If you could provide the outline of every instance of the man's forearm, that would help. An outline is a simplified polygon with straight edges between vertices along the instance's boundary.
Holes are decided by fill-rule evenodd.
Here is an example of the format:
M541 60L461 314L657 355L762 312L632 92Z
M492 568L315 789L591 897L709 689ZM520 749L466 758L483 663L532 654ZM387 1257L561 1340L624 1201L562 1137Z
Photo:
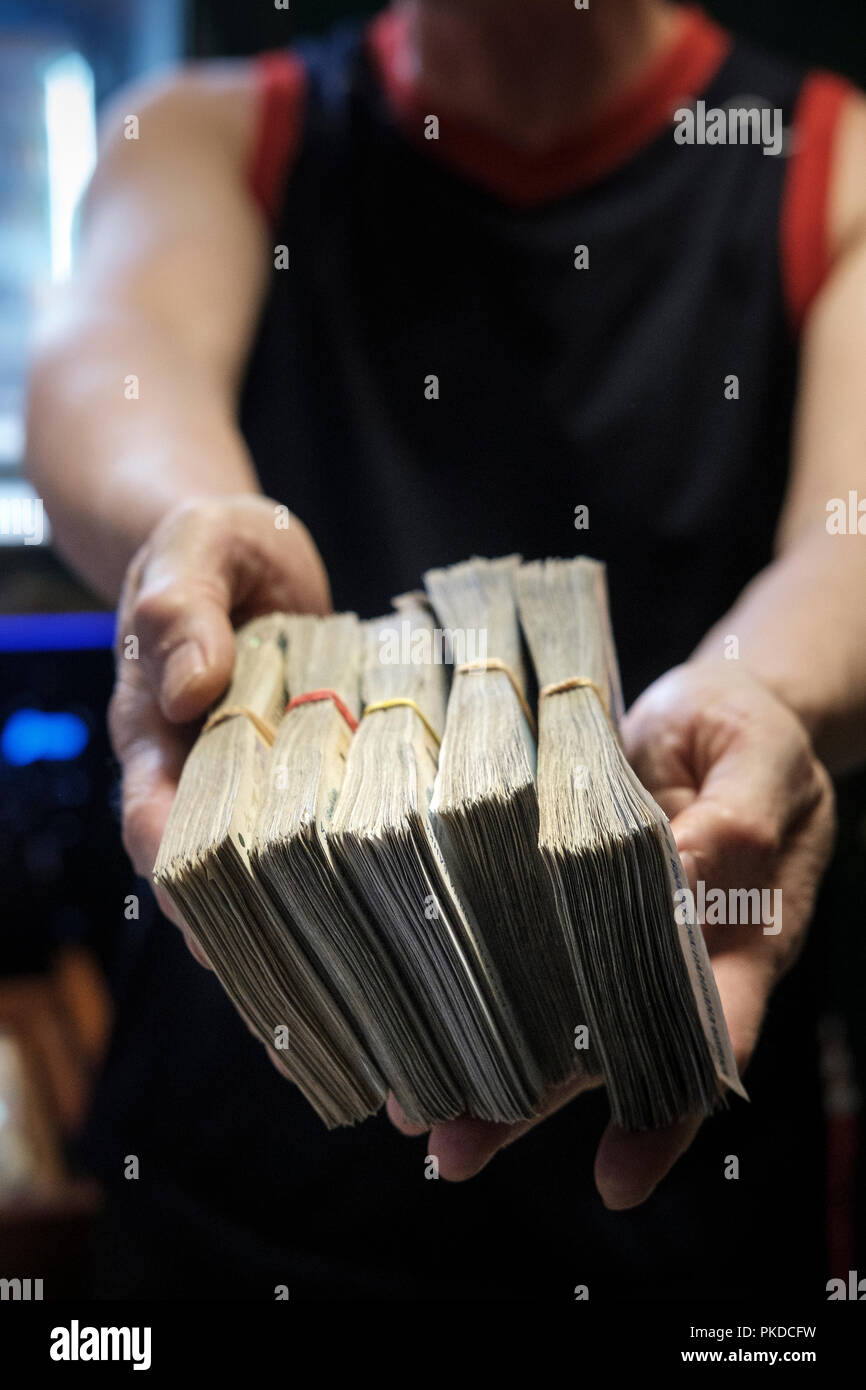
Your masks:
M830 535L821 523L800 535L798 540L753 580L727 615L709 632L695 653L696 659L723 659L736 651L740 660L800 716L812 735L817 754L830 770L838 773L866 760L866 538L859 535ZM736 648L725 639L737 638Z
M57 549L103 598L115 602L130 558L166 512L189 497L259 491L254 469L234 420L230 391L207 374L162 326L126 307L121 311L67 312L41 345L32 370L28 428L28 471L48 511Z

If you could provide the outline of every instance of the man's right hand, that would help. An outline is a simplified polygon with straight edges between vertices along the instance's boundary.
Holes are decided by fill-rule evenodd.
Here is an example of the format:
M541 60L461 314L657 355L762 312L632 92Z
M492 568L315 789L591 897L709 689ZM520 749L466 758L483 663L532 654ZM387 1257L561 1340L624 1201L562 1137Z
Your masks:
M109 708L109 734L122 771L123 842L138 873L149 878L183 765L196 732L195 724L227 687L234 665L234 625L272 611L327 613L331 606L329 584L322 560L305 526L292 515L285 527L285 510L264 497L247 495L190 501L168 513L134 557L127 573L118 613L116 683ZM161 908L183 931L195 958L208 963L163 893L157 892ZM128 655L131 635L137 637L138 657Z

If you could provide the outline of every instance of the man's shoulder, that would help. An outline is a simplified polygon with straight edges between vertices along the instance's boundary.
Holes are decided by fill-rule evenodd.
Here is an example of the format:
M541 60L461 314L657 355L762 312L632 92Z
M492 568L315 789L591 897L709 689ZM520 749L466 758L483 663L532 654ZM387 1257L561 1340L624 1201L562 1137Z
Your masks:
M167 149L179 142L241 165L245 162L254 135L261 82L258 59L190 63L122 89L108 104L101 119L100 136L103 153L120 140L138 139L145 159L148 148L163 159Z

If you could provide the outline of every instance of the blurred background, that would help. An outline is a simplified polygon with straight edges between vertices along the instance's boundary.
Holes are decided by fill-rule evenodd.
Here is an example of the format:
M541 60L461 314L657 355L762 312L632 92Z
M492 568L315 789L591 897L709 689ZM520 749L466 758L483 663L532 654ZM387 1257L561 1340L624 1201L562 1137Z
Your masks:
M22 476L22 408L29 330L46 290L68 273L73 253L75 207L94 162L98 113L103 102L126 82L190 57L241 55L285 45L292 37L380 7L357 0L292 0L288 11L267 0L241 5L228 0L0 0L0 1255L6 1268L39 1269L57 1292L76 1290L76 1254L100 1201L98 1190L75 1169L71 1145L109 1035L120 940L137 929L134 909L121 907L137 889L121 849L115 807L115 774L103 725L111 683L113 618L64 569L52 552L49 522ZM866 972L866 794L862 777L841 787L840 847L824 891L815 929L824 939L824 1033L830 1272L845 1274L864 1262L862 1204L857 1204L859 1094L866 1078L864 979ZM705 7L724 23L774 49L845 73L866 87L866 5L855 0L714 0Z

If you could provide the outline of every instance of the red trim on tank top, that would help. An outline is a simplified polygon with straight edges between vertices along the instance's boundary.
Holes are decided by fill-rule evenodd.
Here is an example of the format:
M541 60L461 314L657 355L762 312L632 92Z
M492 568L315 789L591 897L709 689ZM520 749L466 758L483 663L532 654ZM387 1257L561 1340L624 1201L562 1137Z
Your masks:
M829 232L829 198L839 120L846 102L855 96L857 89L848 81L831 73L816 71L807 77L800 91L793 117L793 146L786 175L780 222L780 246L783 287L790 320L795 331L799 330L830 269L832 259Z
M302 61L288 50L264 53L255 60L255 74L258 90L258 107L248 169L248 185L254 199L270 222L275 222L279 214L282 195L300 143L307 86L307 73Z
M542 152L528 152L514 147L493 133L435 107L408 74L409 15L400 7L385 10L370 22L367 44L392 109L408 136L436 159L505 200L527 205L555 198L598 180L624 163L664 130L677 106L688 104L705 89L731 48L730 36L697 7L684 8L673 43L621 97L580 131ZM424 139L425 119L434 109L440 118L439 140Z

